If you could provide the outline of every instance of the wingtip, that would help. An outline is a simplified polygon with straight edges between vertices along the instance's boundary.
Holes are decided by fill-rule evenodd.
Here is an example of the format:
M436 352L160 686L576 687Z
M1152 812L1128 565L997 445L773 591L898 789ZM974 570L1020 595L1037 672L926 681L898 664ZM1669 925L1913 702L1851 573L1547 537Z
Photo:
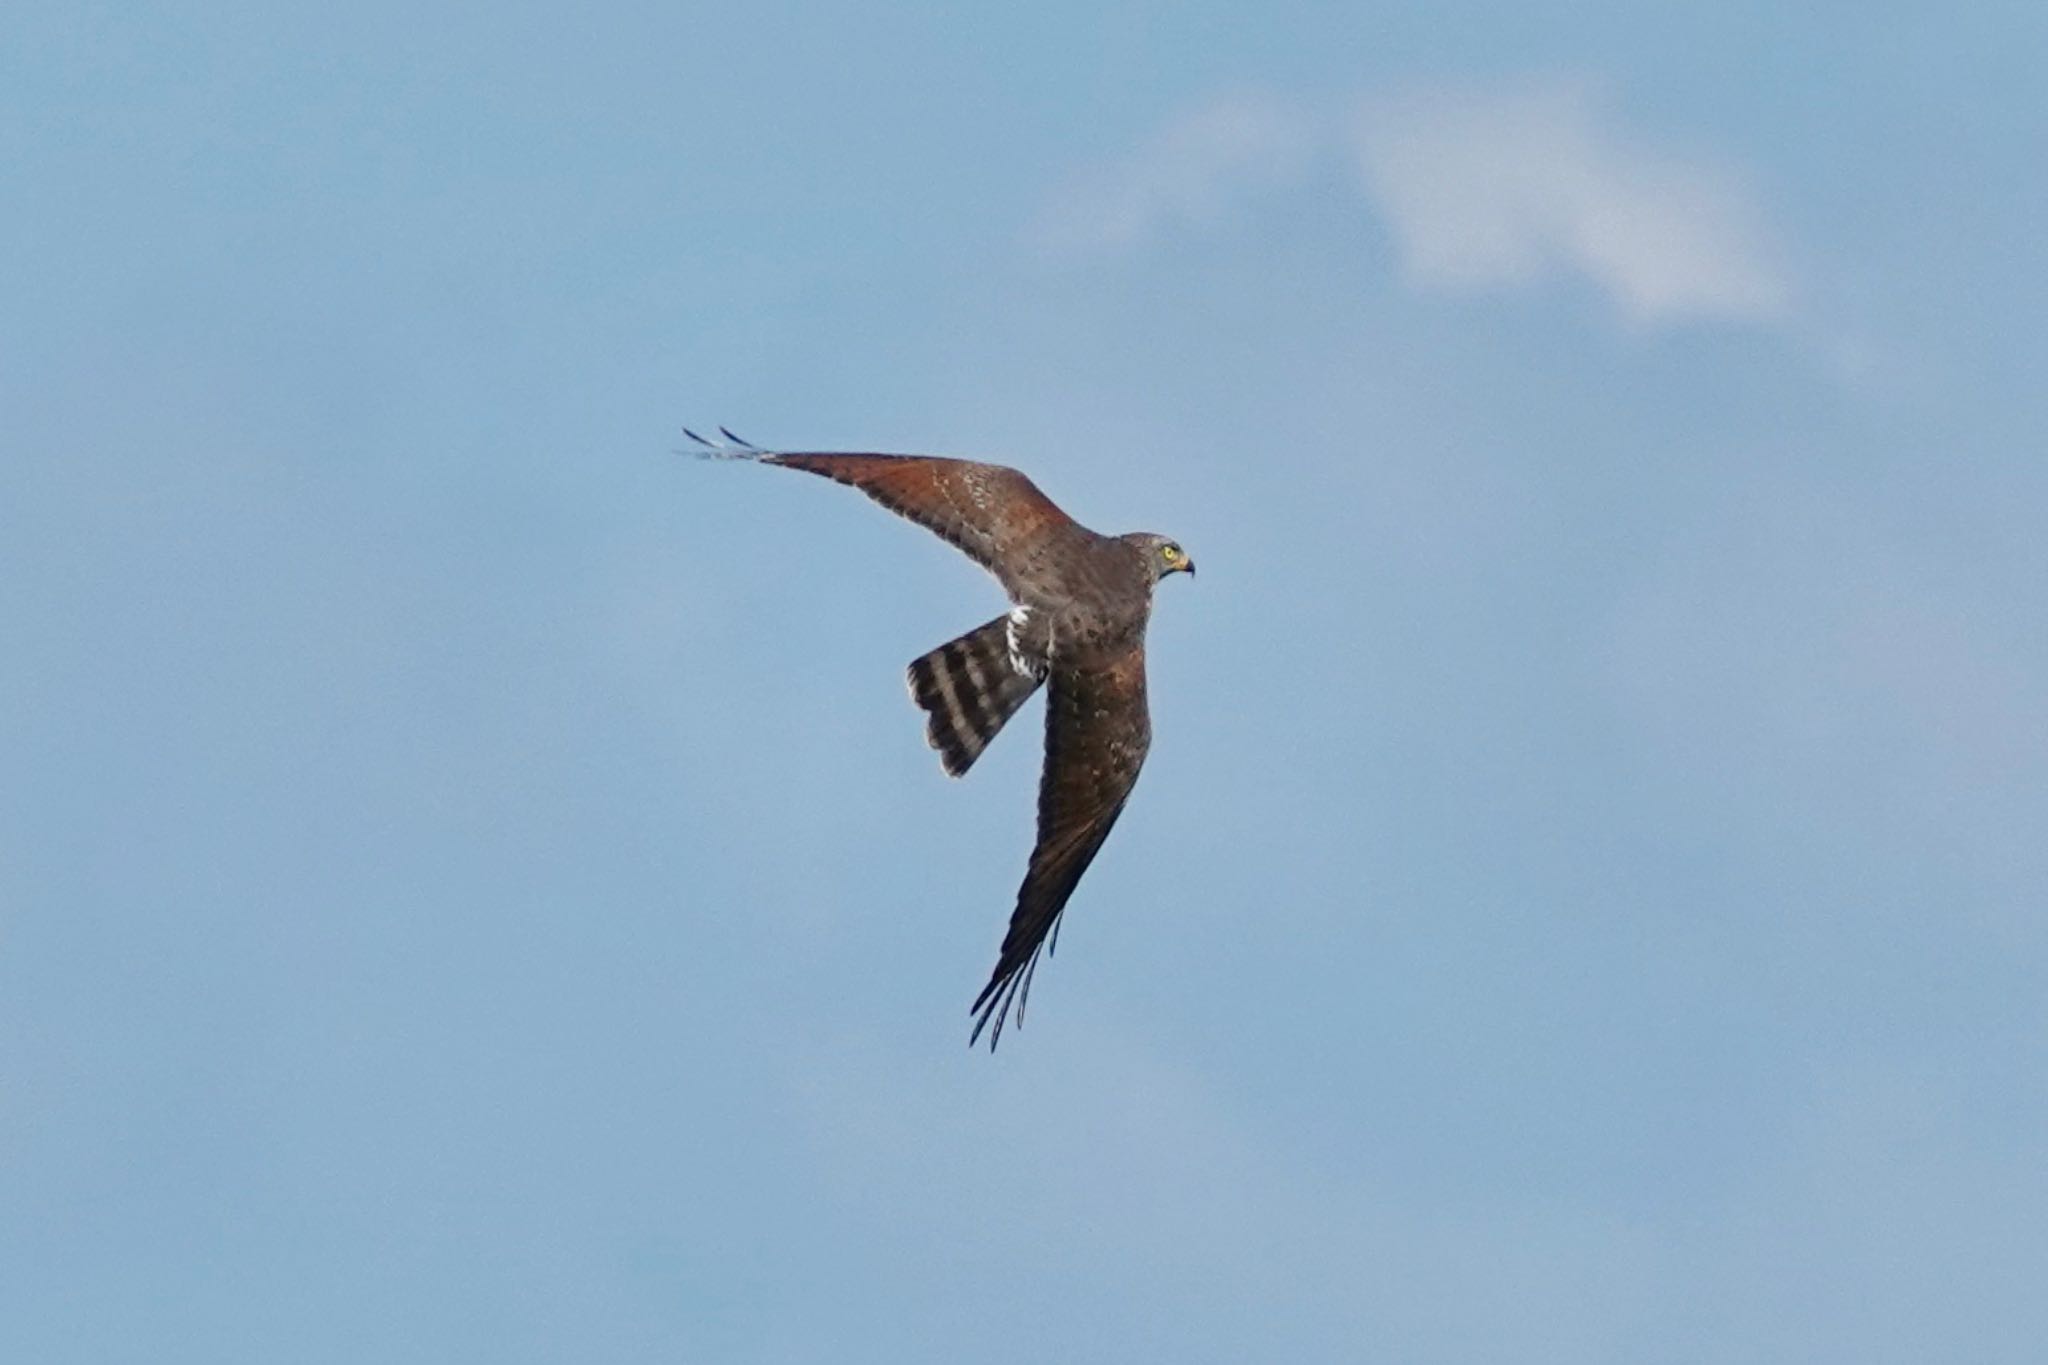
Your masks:
M993 1021L994 1029L990 1036L990 1049L992 1054L996 1049L1003 1027L1003 1016L1007 1014L1006 1001L1001 998L1002 979L994 978L982 990L970 1007L970 1014L976 1016L976 1021L970 1033L969 1046L972 1050Z
M970 1047L974 1046L984 1031L988 1031L991 1053L996 1050L1005 1027L1012 1017L1012 1008L1016 1006L1015 1021L1022 1028L1031 975L1035 969L1036 953L1026 965L1006 973L999 968L976 998L969 1011L979 1017L970 1035Z
M772 459L771 452L737 436L724 426L716 428L723 440L713 440L687 427L682 428L683 434L700 449L694 452L702 458L717 459L766 461Z

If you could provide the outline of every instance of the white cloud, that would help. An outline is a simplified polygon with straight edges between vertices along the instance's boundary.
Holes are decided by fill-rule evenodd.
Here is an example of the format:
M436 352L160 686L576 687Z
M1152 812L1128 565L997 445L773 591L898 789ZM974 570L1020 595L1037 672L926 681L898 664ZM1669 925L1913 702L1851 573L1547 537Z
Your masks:
M1773 320L1787 313L1789 286L1771 258L1756 205L1731 172L1649 147L1604 121L1584 88L1556 84L1507 92L1434 92L1370 102L1356 122L1354 147L1368 189L1391 226L1409 278L1419 286L1464 291L1531 284L1556 275L1577 274L1603 290L1630 321L1643 324L1694 318Z
M1040 245L1066 252L1122 251L1140 247L1187 228L1211 228L1251 205L1297 191L1327 165L1340 165L1392 232L1408 282L1421 289L1473 293L1529 286L1571 276L1595 285L1630 325L1649 326L1699 319L1790 323L1794 292L1770 239L1760 207L1741 176L1729 167L1656 147L1619 125L1580 83L1556 82L1491 89L1438 88L1370 99L1346 121L1259 94L1213 100L1170 121L1130 153L1071 180L1037 218L1030 236Z
M1174 226L1214 224L1239 198L1271 191L1299 178L1308 165L1316 131L1307 120L1276 102L1254 94L1214 100L1172 121L1130 155L1072 181L1040 217L1032 235L1045 245L1061 249L1126 248L1148 241Z

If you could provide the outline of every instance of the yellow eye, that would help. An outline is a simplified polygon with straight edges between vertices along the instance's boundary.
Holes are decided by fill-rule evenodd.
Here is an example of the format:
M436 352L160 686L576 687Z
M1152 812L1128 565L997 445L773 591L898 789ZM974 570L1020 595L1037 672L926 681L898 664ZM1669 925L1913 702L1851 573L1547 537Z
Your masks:
M1162 558L1169 563L1177 562L1182 556L1182 552L1177 545L1168 544L1161 548Z

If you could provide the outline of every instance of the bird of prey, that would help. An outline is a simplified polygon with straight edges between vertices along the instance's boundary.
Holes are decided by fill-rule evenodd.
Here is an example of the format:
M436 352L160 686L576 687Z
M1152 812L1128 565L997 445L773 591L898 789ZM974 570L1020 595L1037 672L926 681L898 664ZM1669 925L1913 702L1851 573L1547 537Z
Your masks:
M1195 572L1194 562L1173 539L1149 532L1102 536L1074 522L1017 469L928 455L764 451L720 427L721 443L684 431L712 457L747 460L814 473L858 489L883 506L937 533L995 575L1013 604L1007 612L918 658L906 670L911 697L927 716L927 739L948 775L963 776L1005 723L1042 684L1050 683L1036 840L992 976L972 1005L971 1046L987 1028L994 1049L1014 1001L1020 1026L1041 948L1055 948L1061 913L1125 805L1149 748L1144 638L1156 583L1170 575Z

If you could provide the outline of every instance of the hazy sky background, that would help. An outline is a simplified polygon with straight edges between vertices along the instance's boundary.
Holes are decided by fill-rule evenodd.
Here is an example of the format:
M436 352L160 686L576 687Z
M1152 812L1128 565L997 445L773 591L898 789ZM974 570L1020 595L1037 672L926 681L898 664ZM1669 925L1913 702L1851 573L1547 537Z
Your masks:
M2047 11L2037 4L1577 6L1430 4L650 5L13 5L0 20L0 1177L0 1358L23 1361L707 1361L2034 1362L2048 1328L2048 370ZM1076 898L1028 1019L993 1058L964 1044L1029 845L1040 720L1034 704L964 783L943 778L901 687L905 662L1001 607L995 585L937 540L818 480L677 458L680 426L722 423L766 444L962 453L1016 462L1088 525L1177 535L1203 574L1164 585L1152 635L1155 749L1136 799Z

